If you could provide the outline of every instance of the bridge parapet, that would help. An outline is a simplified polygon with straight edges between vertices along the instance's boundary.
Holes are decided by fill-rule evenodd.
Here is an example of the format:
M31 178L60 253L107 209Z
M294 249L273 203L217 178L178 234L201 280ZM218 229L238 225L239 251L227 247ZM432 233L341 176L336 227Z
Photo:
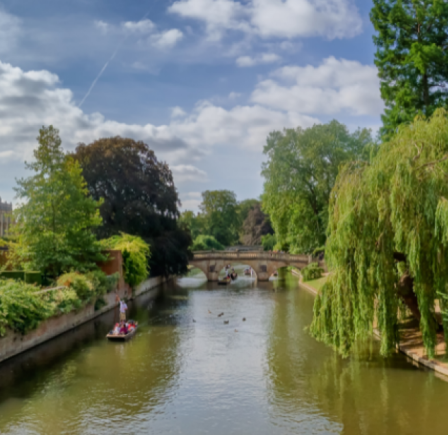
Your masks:
M227 259L231 260L238 259L256 259L277 260L281 260L291 262L309 263L313 261L312 256L300 254L278 253L262 251L257 252L245 251L217 251L214 250L210 251L197 251L193 252L194 258L195 260L204 259Z

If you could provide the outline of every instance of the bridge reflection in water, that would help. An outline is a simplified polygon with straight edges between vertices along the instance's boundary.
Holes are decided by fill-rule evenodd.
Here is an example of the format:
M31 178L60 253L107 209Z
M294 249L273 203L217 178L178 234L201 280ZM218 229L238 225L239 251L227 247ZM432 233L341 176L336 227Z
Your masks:
M321 267L325 267L324 262L307 255L299 255L261 251L216 251L196 251L189 263L202 271L210 282L218 281L219 272L229 263L240 263L252 267L259 281L268 281L271 275L276 272L279 268L290 266L294 266L301 269L312 262L317 262Z

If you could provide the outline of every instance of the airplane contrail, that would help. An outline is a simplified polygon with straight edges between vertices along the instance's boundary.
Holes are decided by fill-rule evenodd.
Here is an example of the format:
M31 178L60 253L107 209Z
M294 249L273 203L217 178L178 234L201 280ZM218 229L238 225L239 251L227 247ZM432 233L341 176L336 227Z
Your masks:
M112 55L109 59L104 65L92 83L90 87L78 106L78 108L80 108L91 93L97 82L107 68L109 64L114 58L118 52L121 47L128 37L129 36L125 36L122 41L121 41ZM155 0L152 5L152 6L140 20L141 21L145 19L149 14L152 9L158 1L159 0Z
M97 76L92 83L90 87L80 103L79 103L78 107L81 107L84 102L88 97L95 86L97 82L104 72L110 63L116 55L118 51L119 46L109 59L104 65L103 67Z

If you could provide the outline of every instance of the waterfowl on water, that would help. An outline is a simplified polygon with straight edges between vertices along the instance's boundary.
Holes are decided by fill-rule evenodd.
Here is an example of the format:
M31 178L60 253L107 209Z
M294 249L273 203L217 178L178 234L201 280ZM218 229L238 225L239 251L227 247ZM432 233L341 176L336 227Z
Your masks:
M225 324L229 324L229 320L225 320L224 323Z
M246 318L243 318L242 321L246 321Z
M220 317L224 315L224 313L223 312L219 314L218 317Z

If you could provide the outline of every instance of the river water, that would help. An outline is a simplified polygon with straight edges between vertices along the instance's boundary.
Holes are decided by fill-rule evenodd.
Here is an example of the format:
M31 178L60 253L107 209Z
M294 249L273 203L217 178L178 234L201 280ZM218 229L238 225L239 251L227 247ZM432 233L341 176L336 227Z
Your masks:
M143 295L131 304L131 315L141 323L138 333L129 343L110 343L103 338L117 313L111 312L48 343L0 365L0 434L182 434L186 435L339 434L446 434L448 430L448 384L431 372L416 368L399 354L385 360L379 357L375 341L351 358L342 359L330 349L312 339L304 329L311 321L314 296L298 288L296 279L289 275L275 282L258 283L242 277L226 288L192 277L167 285L162 297L153 302Z

